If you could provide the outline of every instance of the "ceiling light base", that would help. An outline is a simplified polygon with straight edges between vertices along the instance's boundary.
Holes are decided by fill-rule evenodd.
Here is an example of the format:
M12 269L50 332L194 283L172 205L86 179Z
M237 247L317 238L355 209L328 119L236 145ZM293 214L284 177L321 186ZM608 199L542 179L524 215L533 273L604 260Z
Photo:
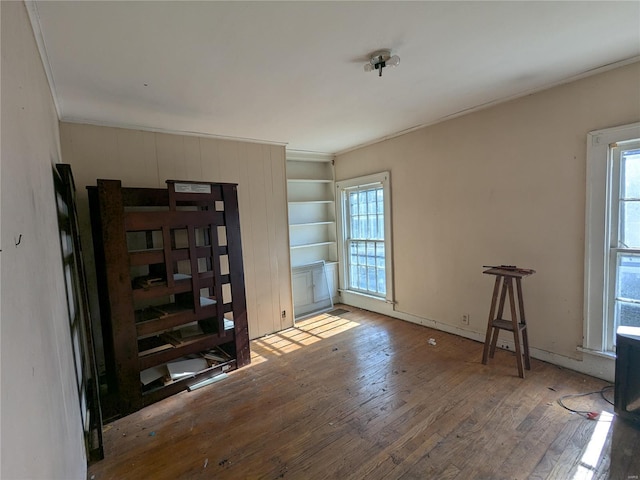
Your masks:
M382 75L382 69L387 66L397 66L400 61L400 57L396 55L391 56L391 51L388 49L384 49L373 52L370 56L369 63L364 65L364 71L369 72L374 70L378 70L380 78Z

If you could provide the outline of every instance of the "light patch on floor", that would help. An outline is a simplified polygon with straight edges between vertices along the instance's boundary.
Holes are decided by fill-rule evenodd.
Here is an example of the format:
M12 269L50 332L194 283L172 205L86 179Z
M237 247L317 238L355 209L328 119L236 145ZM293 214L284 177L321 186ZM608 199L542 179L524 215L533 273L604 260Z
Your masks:
M613 418L612 414L605 411L601 412L596 426L593 432L575 473L571 480L591 480L602 456L602 452Z
M337 316L329 314L333 312L331 312L312 317L296 323L296 326L252 341L252 363L261 363L266 361L264 354L267 353L279 356L298 350L304 347L344 332L360 325L359 323Z

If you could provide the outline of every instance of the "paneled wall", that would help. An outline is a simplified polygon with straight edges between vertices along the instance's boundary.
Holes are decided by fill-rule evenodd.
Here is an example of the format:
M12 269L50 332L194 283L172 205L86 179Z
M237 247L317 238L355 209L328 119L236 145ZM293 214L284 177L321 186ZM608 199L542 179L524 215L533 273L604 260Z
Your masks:
M120 179L125 187L165 187L165 180L171 179L238 183L238 190L250 338L258 337L292 326L292 307L287 228L287 208L284 146L253 143L61 122L60 127L63 160L72 166L78 192L83 246L89 272L89 291L95 291L95 279L86 190L86 185L94 185L97 178ZM98 312L97 297L92 298L92 312Z
M589 131L640 121L640 63L630 65L521 98L337 156L335 160L336 181L387 170L391 172L393 251L396 304L391 314L479 339L484 337L494 279L482 274L482 265L509 264L536 269L537 273L523 282L530 341L537 355L549 361L582 360L583 355L576 349L582 342L583 321L584 251L586 177L586 136ZM463 314L470 314L470 326L461 322Z

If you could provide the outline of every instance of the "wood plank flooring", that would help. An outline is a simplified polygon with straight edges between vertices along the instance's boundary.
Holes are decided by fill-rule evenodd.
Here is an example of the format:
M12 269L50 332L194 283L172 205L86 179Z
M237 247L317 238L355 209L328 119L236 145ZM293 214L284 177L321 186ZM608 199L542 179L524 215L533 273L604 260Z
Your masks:
M88 479L384 479L636 479L640 477L640 431L615 417L591 422L560 407L556 401L562 395L601 390L606 382L533 359L525 380L518 378L513 353L499 350L487 366L481 364L482 344L460 337L342 305L348 312L336 316L324 314L297 323L297 327L251 342L253 364L230 374L227 379L192 392L181 393L105 426L105 459L90 466ZM598 395L565 400L572 408L612 412L614 408Z

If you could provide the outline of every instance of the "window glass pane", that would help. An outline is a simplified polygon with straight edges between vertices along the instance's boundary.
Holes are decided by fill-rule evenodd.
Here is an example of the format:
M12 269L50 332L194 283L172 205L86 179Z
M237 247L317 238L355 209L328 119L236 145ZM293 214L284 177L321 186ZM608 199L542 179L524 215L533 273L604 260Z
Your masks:
M367 192L367 201L368 203L367 208L367 212L370 216L375 214L377 209L376 192L375 190L371 190Z
M375 248L375 243L373 242L367 242L367 260L366 264L369 266L375 266L375 259L376 255Z
M352 238L361 238L360 229L359 225L358 218L357 216L351 216L350 223L351 227L350 236Z
M379 268L385 268L385 247L384 243L380 242L378 242L376 246L376 266Z
M626 254L618 253L617 272L615 311L615 326L633 326L640 327L640 254Z
M640 304L616 301L616 326L627 326L640 327Z
M386 284L385 271L382 269L377 269L378 287L378 292L382 294L386 294Z
M350 280L349 284L349 288L356 289L358 289L358 282L357 284L358 276L358 270L356 265L352 264L349 268L349 276Z
M375 215L372 215L368 217L368 224L369 238L377 239L378 237L377 228L377 224L376 220Z
M618 276L616 284L616 296L618 299L633 300L640 302L640 254L624 254L618 253Z
M357 260L358 265L366 265L366 242L358 242L358 262Z
M348 244L349 256L349 260L350 264L357 264L357 247L355 243L353 242L349 242Z
M620 213L619 228L620 226L619 241L620 247L625 248L640 247L640 201L628 201L620 200Z
M376 287L377 283L376 278L376 269L374 268L369 268L367 271L367 277L368 281L367 290L371 291L372 292L376 292Z
M367 270L365 266L358 266L358 281L357 288L361 290L366 290L367 288Z
M624 151L621 154L621 176L622 178L620 192L620 197L628 199L633 198L640 199L640 149Z
M367 211L366 210L367 206L366 199L366 195L363 191L358 197L358 204L359 208L357 213L361 215L366 215Z

